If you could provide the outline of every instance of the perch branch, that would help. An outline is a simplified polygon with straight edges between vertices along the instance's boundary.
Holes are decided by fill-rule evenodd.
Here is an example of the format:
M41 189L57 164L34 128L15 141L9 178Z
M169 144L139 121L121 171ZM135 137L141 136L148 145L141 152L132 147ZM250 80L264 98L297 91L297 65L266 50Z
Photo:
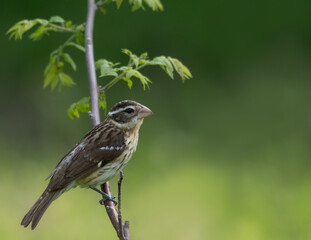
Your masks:
M98 97L99 98L95 67L94 57L93 40L93 30L94 24L95 14L97 7L95 0L88 0L88 5L87 18L85 30L85 48L86 60L90 90L91 104L91 111L90 115L92 122L93 126L100 124L99 103ZM120 176L118 191L118 196L119 204L118 213L113 202L108 200L105 203L106 210L110 220L117 233L120 240L129 240L129 222L127 221L123 224L122 220L121 209L121 185L123 176L121 173ZM110 187L108 182L104 183L106 184L101 185L101 189L108 194L111 195Z
M120 233L119 233L122 238L124 238L123 224L122 220L121 207L121 187L123 179L123 173L121 170L120 175L120 177L118 183L118 217Z
M129 240L130 238L129 225L129 221L125 221L124 225L122 219L122 215L121 206L122 206L121 201L121 197L122 193L121 188L122 190L122 184L123 178L124 176L122 170L120 173L120 177L118 183L118 213L119 227L120 231L119 236L120 239Z

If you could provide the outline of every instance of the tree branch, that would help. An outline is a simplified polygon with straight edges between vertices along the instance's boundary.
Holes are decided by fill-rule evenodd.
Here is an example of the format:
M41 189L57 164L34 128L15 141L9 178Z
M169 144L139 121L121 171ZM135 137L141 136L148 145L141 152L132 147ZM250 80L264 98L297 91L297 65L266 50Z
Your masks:
M105 203L106 211L112 224L116 231L119 237L119 231L120 233L119 227L118 214L115 207L114 203L112 201L107 200ZM110 190L110 186L109 182L107 182L103 184L102 183L101 188L102 190L109 195L112 195Z
M97 126L100 122L99 105L99 96L96 75L95 64L94 60L93 37L93 30L94 24L95 14L97 7L95 0L88 0L88 4L87 19L85 29L85 48L86 60L90 90L91 104L91 112L90 114L93 126ZM120 175L119 186L118 190L119 196L118 195L119 203L119 216L117 211L113 202L108 200L105 203L106 210L111 222L117 233L120 240L129 240L129 223L127 220L123 225L121 214L121 184L123 177L122 173ZM111 195L110 187L108 182L101 185L101 189L108 194Z
M85 42L86 60L90 90L91 102L91 117L93 126L95 126L100 123L99 107L98 98L98 93L96 75L94 59L93 40L93 30L95 14L97 7L95 3L95 0L88 0L88 5L87 18L85 30Z

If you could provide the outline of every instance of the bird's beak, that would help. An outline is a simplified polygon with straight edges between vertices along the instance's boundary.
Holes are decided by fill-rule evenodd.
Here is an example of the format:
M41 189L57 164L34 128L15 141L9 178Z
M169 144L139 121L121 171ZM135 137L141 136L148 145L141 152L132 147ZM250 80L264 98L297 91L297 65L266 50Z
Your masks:
M141 108L138 113L138 118L144 118L153 114L153 112L147 107L143 105L141 105Z

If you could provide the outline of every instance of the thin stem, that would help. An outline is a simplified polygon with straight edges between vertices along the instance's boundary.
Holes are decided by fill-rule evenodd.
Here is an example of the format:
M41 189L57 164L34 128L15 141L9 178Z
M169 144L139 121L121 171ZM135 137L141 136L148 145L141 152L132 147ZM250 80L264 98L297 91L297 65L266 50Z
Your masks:
M55 24L49 23L48 22L49 27L50 25L51 27L61 31L70 32L75 32L75 30L70 28L66 28Z
M72 34L64 43L57 48L57 50L55 50L51 53L51 57L53 55L57 55L56 58L56 63L59 63L60 59L61 55L62 57L63 51L64 49L69 42L71 42L71 41L75 36L75 34Z
M73 34L63 43L63 44L59 46L59 48L58 52L61 53L62 53L64 48L66 47L69 42L72 42L70 41L74 39L73 38L77 35Z
M70 40L74 40L73 39L76 35L77 34L73 34L64 42L63 47L64 49L68 43L72 41Z
M123 239L124 238L123 223L122 218L121 205L122 207L121 200L121 189L123 178L123 173L124 172L120 171L120 177L118 183L118 217L119 223L120 235Z
M120 80L124 77L125 73L124 71L123 73L113 79L102 88L101 87L100 91L104 92L109 89L114 85Z
M118 76L113 79L103 87L99 90L102 92L104 92L109 89L124 77L126 73L126 71L123 72ZM147 64L143 64L134 69L137 70L139 70L144 67L148 65ZM133 66L133 62L132 64L130 64L129 68Z

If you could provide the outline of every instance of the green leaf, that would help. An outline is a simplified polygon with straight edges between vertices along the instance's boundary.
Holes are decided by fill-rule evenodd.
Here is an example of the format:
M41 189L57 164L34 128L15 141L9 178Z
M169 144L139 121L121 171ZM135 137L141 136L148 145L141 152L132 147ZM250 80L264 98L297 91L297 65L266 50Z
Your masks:
M59 76L55 75L54 75L50 85L51 85L51 90L53 91L58 84L59 82Z
M35 41L40 40L45 34L48 35L48 31L46 29L44 25L42 25L38 27L35 32L33 32L30 36L29 34L29 38Z
M66 86L70 86L68 87L75 85L75 84L71 77L68 75L62 72L60 73L58 74L60 75L58 75L61 81L62 85Z
M60 75L58 74L62 73L64 63L62 62L58 62L56 65L55 62L54 57L53 55L50 59L50 62L46 68L44 73L45 77L44 81L43 88L45 88L50 85L51 86L51 90L55 90L54 89L58 84L60 79Z
M37 23L41 23L40 24L45 26L48 25L49 22L45 19L40 19L38 18L33 21L36 21Z
M44 26L48 25L48 21L44 19L42 19L36 18L38 19L30 20L24 20L20 21L8 30L7 34L10 34L9 38L11 39L13 37L16 39L14 40L21 39L22 39L23 34L29 30L37 24L41 24L41 25L36 31L36 32L31 38L36 40L40 38L35 35L40 35L39 32L43 32L42 31L44 28Z
M76 65L72 58L71 57L68 53L63 53L62 55L65 61L70 64L74 71L76 71Z
M133 82L129 79L125 77L124 76L123 80L126 81L129 88L130 90L133 84Z
M132 56L132 52L130 50L126 49L121 49L122 53L123 53L129 56L130 58Z
M164 56L158 56L160 57L156 57L151 61L147 62L147 65L159 65L170 77L170 78L174 79L173 73L174 69L173 66L169 60Z
M8 30L6 34L10 34L9 38L10 40L13 36L15 40L21 40L24 33L29 30L38 23L35 21L23 20L18 22Z
M105 110L106 110L107 106L106 99L106 97L104 93L101 93L99 97L99 108L101 108Z
M100 76L98 77L111 76L118 76L117 71L118 69L112 67L116 65L111 62L104 59L99 59L101 60L96 61L95 66L95 68L100 70Z
M138 67L140 63L141 62L143 61L140 61L139 57L138 57L135 55L132 56L132 61L133 61L136 67Z
M141 8L144 9L142 2L142 0L129 0L130 5L133 5L132 10L133 11L135 11Z
M101 5L98 7L100 11L104 14L108 13L107 12L106 8L103 7L103 5Z
M67 46L72 46L78 49L83 52L85 52L85 48L81 45L76 43L70 42L65 45Z
M132 67L126 66L122 66L116 69L119 69L117 70L124 72L130 69L132 69Z
M65 21L62 17L58 16L52 16L49 21L49 22L60 23L65 23Z
M133 63L134 63L136 67L140 64L140 59L137 55L133 54L130 50L126 49L122 49L122 52L129 56L131 61L133 61Z
M65 27L68 28L72 26L72 21L70 20L65 23Z
M127 71L126 72L126 78L129 79L136 73L137 73L137 70L131 69Z
M132 5L132 11L135 11L141 8L142 9L144 10L143 2L154 11L163 10L163 6L160 1L160 0L129 0L130 5Z
M183 82L187 79L192 78L192 75L189 69L181 62L178 59L169 57L168 58L174 67L176 71L180 76Z
M163 6L160 1L161 0L144 0L145 3L154 11L163 10Z
M6 33L6 34L10 34L9 38L10 40L13 36L15 39L15 40L18 39L22 39L16 36L16 32L20 25L22 21L20 21L18 22L9 29Z
M57 81L58 77L57 76L57 66L55 65L49 66L48 64L49 68L46 72L45 75L45 77L43 87L44 88L45 88L53 82Z
M79 31L76 35L75 39L79 46L80 44L80 46L83 45L84 45L85 41L84 35L83 31Z
M149 53L145 52L143 53L138 57L141 59L148 59L148 54Z
M55 51L51 53L50 57L49 62L44 71L44 75L46 76L48 72L49 70L50 72L51 67L55 65L56 59L58 57L53 54Z
M117 8L120 8L121 4L122 4L123 0L116 0Z
M68 116L72 119L77 118L81 117L80 116L79 112L88 113L90 110L90 97L85 97L79 100L79 101L72 104L70 106L67 111Z
M63 71L63 69L64 63L60 61L57 63L57 72L59 73Z
M154 0L156 6L156 10L158 10L163 11L164 9L162 3L161 4L160 0Z
M150 79L145 76L138 71L133 69L131 69L126 72L126 77L124 78L129 79L134 76L134 77L138 78L141 82L143 86L143 87L145 91L146 85L149 89L149 83L151 83Z

